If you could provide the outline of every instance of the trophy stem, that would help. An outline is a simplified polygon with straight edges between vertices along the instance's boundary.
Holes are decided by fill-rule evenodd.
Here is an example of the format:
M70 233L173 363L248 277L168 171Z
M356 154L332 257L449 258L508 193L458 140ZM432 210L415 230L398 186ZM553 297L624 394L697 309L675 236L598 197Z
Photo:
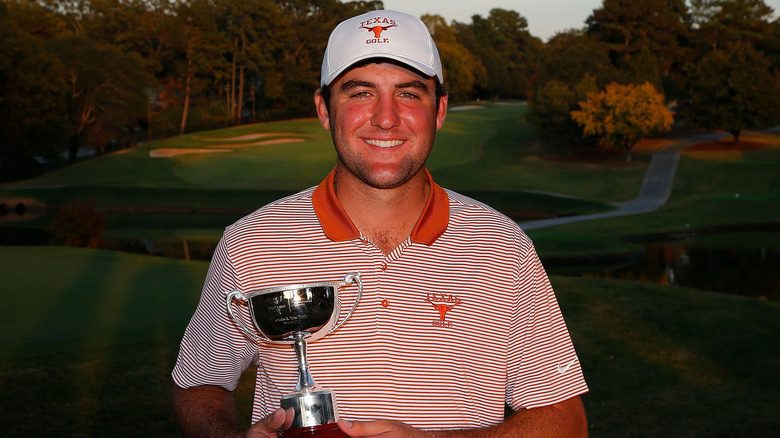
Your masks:
M307 357L307 345L304 339L305 333L299 332L292 335L295 337L294 346L298 363L298 367L299 375L295 390L299 391L308 389L312 389L316 386L314 380L310 372Z

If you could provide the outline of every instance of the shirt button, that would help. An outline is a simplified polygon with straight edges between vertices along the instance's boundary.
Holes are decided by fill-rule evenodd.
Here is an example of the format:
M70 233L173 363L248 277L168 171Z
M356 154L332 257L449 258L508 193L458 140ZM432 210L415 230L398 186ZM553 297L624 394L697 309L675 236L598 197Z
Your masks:
M383 263L383 264L380 265L380 269L383 271L386 271L387 269L387 265Z
M381 303L381 305L385 308L389 307L389 301L386 299L384 299Z

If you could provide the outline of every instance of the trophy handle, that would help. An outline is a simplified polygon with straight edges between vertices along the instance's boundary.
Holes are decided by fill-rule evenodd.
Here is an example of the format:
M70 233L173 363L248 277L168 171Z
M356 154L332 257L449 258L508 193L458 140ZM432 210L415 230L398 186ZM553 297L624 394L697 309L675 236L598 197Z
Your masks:
M358 294L356 297L354 304L344 319L328 331L328 334L332 333L341 327L352 315L358 305L360 300L362 296L363 289L363 285L360 272L353 272L346 274L342 282L339 284L339 288L344 287L352 283L357 283L358 287Z
M257 341L261 341L272 342L272 340L261 333L259 334L249 329L238 316L232 306L234 300L248 301L247 296L242 292L238 290L234 290L227 294L226 301L228 313L240 329L249 337Z

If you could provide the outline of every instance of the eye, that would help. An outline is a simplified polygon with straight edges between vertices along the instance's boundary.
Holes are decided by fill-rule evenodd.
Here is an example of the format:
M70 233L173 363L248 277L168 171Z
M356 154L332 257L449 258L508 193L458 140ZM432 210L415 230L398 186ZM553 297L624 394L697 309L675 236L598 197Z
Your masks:
M399 97L410 100L419 98L417 94L411 91L403 91L399 93Z

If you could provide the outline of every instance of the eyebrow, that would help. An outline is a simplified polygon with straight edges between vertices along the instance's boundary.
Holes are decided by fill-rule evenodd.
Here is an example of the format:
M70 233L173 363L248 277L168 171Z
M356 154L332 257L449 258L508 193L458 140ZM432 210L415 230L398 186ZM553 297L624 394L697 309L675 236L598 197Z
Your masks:
M368 81L354 80L350 80L345 82L341 85L340 90L344 92L349 91L355 88L361 87L372 88L376 88L376 85L373 83ZM410 88L419 90L426 93L429 92L429 88L426 84L421 81L417 80L412 80L412 81L401 83L395 86L396 89L403 89Z
M349 91L355 88L362 87L371 88L375 88L375 84L367 81L354 80L350 80L343 83L340 88L341 91Z
M416 89L425 93L429 93L429 88L426 84L421 81L417 80L407 82L396 85L396 88L399 89L409 88Z

